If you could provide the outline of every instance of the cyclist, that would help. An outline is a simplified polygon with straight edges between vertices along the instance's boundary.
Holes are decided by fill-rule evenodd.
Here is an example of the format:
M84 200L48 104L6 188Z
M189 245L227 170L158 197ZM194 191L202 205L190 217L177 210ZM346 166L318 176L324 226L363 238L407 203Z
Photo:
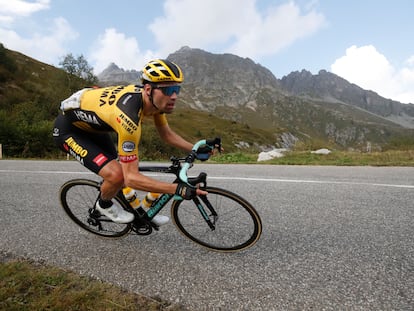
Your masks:
M166 115L173 112L183 79L183 74L180 68L173 62L164 59L152 60L145 65L142 71L142 86L133 85L98 88L87 88L77 92L60 104L62 112L56 119L53 132L55 143L64 151L72 155L83 165L103 178L100 196L95 207L99 212L115 222L122 223L128 223L134 219L134 215L126 211L112 199L124 186L150 192L175 194L185 199L190 199L196 195L206 194L206 192L181 183L177 184L162 182L141 174L138 169L139 158L138 147L141 136L141 125L144 118L153 117L156 128L162 140L171 145L188 152L192 150L192 144L173 131L168 124ZM158 215L152 220L159 225L165 224L170 219L166 216ZM117 136L117 151L108 132L115 132ZM199 153L206 154L205 149Z

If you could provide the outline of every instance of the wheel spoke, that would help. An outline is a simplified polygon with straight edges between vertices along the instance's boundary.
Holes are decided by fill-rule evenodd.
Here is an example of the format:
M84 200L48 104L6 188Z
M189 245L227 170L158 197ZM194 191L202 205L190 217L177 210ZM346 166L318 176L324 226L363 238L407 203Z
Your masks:
M172 216L177 227L183 234L194 242L212 250L224 252L238 251L249 247L255 244L260 237L262 228L260 217L251 205L236 194L222 189L210 187L205 190L209 193L207 198L217 215L216 219L211 216L211 220L215 226L215 230L211 230L192 201L174 201L172 208ZM211 212L204 203L202 203L207 214L211 215Z
M77 224L84 229L95 234L106 237L119 237L127 234L130 230L130 225L114 223L105 217L100 215L94 208L96 202L99 195L99 184L94 181L82 179L76 179L68 182L63 185L60 193L62 206L70 218ZM122 205L122 201L117 203Z

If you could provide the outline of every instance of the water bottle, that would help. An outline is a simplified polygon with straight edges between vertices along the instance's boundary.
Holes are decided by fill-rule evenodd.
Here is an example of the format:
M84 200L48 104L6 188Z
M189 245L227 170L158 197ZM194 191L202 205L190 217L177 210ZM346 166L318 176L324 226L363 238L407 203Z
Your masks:
M129 187L125 187L124 189L123 187L123 192L124 196L129 203L130 203L131 207L135 209L139 207L140 206L140 202L136 194L136 191L133 189Z
M144 199L142 200L141 205L143 208L148 209L149 209L154 201L161 195L160 193L156 193L148 192Z

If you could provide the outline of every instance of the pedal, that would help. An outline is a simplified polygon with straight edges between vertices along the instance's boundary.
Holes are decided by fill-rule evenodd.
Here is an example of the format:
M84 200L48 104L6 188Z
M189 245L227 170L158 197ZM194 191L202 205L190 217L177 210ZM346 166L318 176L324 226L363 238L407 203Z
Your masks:
M96 219L97 219L102 216L95 208L90 208L88 211L91 218Z
M101 223L99 219L102 215L94 208L90 208L88 212L89 212L89 216L87 219L87 223L92 226L99 227L100 230L102 228Z
M138 235L147 235L151 234L153 230L152 226L148 223L144 223L143 221L134 221L132 224L132 231L136 233Z

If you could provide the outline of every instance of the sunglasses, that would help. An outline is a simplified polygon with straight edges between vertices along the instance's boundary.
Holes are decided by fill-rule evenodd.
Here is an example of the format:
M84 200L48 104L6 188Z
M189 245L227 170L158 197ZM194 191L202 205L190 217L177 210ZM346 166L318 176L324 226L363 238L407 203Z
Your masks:
M172 96L173 94L174 93L179 94L181 86L177 85L167 86L157 86L153 85L153 88L158 89L160 89L164 95L168 96Z

